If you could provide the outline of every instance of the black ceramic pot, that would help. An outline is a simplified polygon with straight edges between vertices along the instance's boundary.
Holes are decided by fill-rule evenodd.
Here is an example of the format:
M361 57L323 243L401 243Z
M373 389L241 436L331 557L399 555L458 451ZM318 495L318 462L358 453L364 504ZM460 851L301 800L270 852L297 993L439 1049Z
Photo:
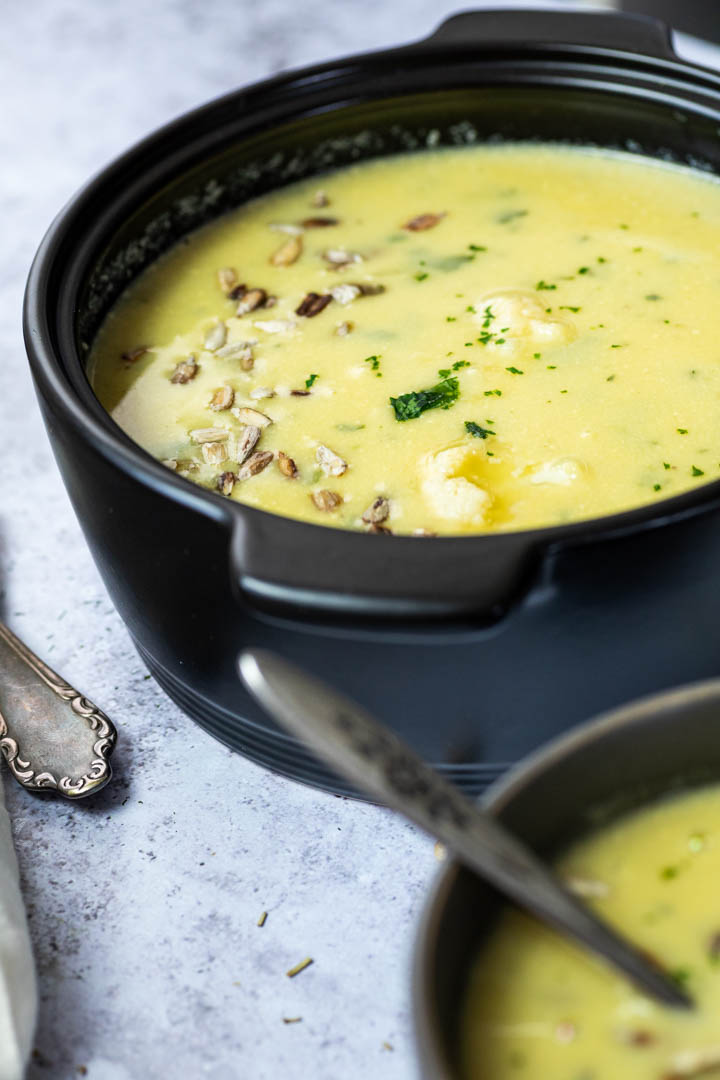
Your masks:
M435 145L506 139L556 140L621 148L711 170L720 166L720 77L681 62L672 54L663 25L641 18L594 14L504 11L469 13L450 19L428 41L289 73L229 95L179 119L131 149L82 190L53 224L34 262L26 294L25 335L39 399L65 483L104 581L145 662L162 686L183 709L228 745L285 774L341 793L347 789L296 743L267 722L237 682L235 660L243 644L269 647L333 682L391 724L421 753L472 794L538 743L591 714L644 692L720 671L720 643L716 629L720 595L720 481L638 510L573 525L498 535L430 539L371 536L284 519L202 490L158 464L121 432L95 399L83 371L90 344L105 313L131 279L184 234L251 196L347 162Z
M592 722L542 749L493 786L484 800L485 807L540 854L550 857L588 830L665 794L720 779L720 679L642 700ZM452 861L439 876L427 906L417 942L414 976L414 1019L422 1073L425 1080L459 1080L459 1019L471 968L484 939L491 931L502 902L498 894L471 872Z

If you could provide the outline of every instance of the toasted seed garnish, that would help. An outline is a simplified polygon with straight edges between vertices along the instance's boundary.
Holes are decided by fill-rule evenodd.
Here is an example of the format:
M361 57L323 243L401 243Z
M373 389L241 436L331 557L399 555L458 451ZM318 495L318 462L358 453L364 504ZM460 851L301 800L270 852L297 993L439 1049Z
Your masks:
M177 471L178 463L177 459L161 459L161 464L173 471Z
M213 465L220 464L227 459L227 444L224 440L223 442L207 442L202 444L201 449L203 458L206 464Z
M268 915L267 911L263 911L259 917L256 924L259 927L263 927L267 919Z
M254 358L252 346L257 343L257 338L250 341L235 342L225 345L217 351L216 355L223 359L230 359L237 360L242 370L248 371L252 369L254 365Z
M419 537L436 537L437 533L433 531L427 530L423 528L418 528L412 531L412 536Z
M350 303L362 294L360 287L356 285L344 283L331 288L330 293L333 299L341 304L345 305Z
M190 437L193 442L200 444L225 441L229 435L228 429L221 427L208 427L206 428L194 429L189 432Z
M354 322L345 320L337 325L335 331L336 336L340 336L343 337L349 335L352 331L354 327Z
M445 212L441 213L425 213L418 215L402 226L405 229L409 231L424 231L435 226L446 216Z
M264 304L267 298L267 292L263 289L255 288L246 292L238 304L236 311L237 316L243 316L255 310Z
M296 323L291 320L267 320L263 321L255 321L253 325L259 329L267 333L282 333L289 332L295 329Z
M187 383L195 377L199 368L194 356L190 355L186 359L179 362L170 377L171 383L180 384Z
M257 387L250 391L249 396L251 399L256 400L269 399L275 396L275 392L272 388L266 387Z
M297 1016L295 1017L283 1017L282 1019L283 1023L287 1025L292 1024L298 1023L302 1021L302 1016Z
M327 512L334 511L343 501L342 496L335 492L326 489L322 489L315 492L311 493L310 497L317 509Z
M321 443L316 450L316 459L327 476L338 476L342 475L347 471L348 465L342 458L326 446Z
M331 302L332 298L331 294L319 294L315 292L308 292L295 311L297 315L310 318L317 315Z
M231 471L226 471L217 476L216 486L218 491L225 496L230 496L232 492L236 479L236 474Z
M262 428L269 426L273 422L271 418L258 410L245 406L241 407L233 407L232 413L240 423L247 425L253 425Z
M393 535L391 529L383 525L375 523L371 523L365 531L370 534Z
M311 205L317 208L322 208L328 206L330 202L329 198L324 190L320 189L314 193L311 201Z
M371 282L356 282L351 284L360 291L361 295L366 296L372 296L381 294L386 291L386 286L382 284Z
M293 235L281 247L274 252L269 261L275 266L288 266L296 262L303 250L303 244L301 235Z
M291 396L311 396L311 391L308 389L292 389L290 392Z
M186 475L191 472L197 471L199 466L198 462L192 459L177 459L176 470L180 475Z
M303 227L300 225L289 223L273 223L268 226L271 230L284 233L293 236L303 235Z
M248 425L244 430L237 443L236 458L239 465L243 464L253 451L261 435L261 428L254 425Z
M307 229L329 227L339 225L339 218L328 216L316 216L304 219L301 223L303 228Z
M362 515L362 520L369 524L375 524L383 522L388 518L390 510L390 505L388 499L383 496L379 496L365 511Z
M234 391L232 387L225 385L215 391L209 403L209 408L215 411L224 411L228 409L233 405L234 399Z
M288 455L281 451L277 455L277 463L280 470L286 477L293 478L297 477L298 471L295 461Z
M218 269L217 274L218 283L221 289L224 293L228 294L234 289L238 282L237 274L234 268L228 267Z
M204 336L204 348L209 351L215 351L222 347L225 343L227 338L227 328L224 322L218 322L208 329Z
M246 283L239 283L231 289L227 295L229 300L237 301L243 298L248 291Z
M265 310L276 306L278 302L278 298L274 295L269 295L266 299L264 306Z
M238 472L237 476L238 480L246 480L255 475L263 471L273 459L274 455L273 451L256 451L245 462Z
M142 345L121 354L121 359L127 363L133 363L135 362L149 351L149 346Z
M362 256L358 253L349 252L343 249L329 249L323 252L323 258L335 269L340 269L346 266L363 261Z
M570 877L565 880L566 888L575 895L585 898L603 898L608 896L610 891L610 887L605 881L575 877Z

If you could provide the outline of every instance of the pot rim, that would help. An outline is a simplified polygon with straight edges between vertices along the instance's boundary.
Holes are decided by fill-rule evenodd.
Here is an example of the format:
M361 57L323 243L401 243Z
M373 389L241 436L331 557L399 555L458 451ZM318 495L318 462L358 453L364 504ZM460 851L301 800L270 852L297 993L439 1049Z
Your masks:
M537 778L555 765L600 742L617 729L642 725L652 719L704 701L720 701L720 678L713 678L644 696L600 715L550 740L527 755L491 784L479 800L484 810L495 816L502 816L504 810ZM433 1000L433 988L437 984L434 946L449 898L464 867L459 860L452 858L437 872L424 904L416 934L412 966L412 1008L415 1042L428 1073L435 1080L458 1080L457 1074L449 1069L442 1052L443 1037Z
M300 91L324 79L331 83L368 65L405 55L427 64L446 50L466 48L468 43L449 40L454 24L466 19L500 19L502 25L519 24L524 19L562 18L562 25L577 27L572 40L609 17L601 13L508 9L461 13L442 24L433 35L414 44L350 55L339 60L296 69L231 92L184 113L149 134L104 166L61 210L49 228L32 263L25 292L23 318L24 337L33 375L41 392L84 439L113 464L158 493L243 534L255 528L285 530L285 543L291 534L299 546L332 545L360 558L379 542L357 531L301 521L221 497L172 472L126 435L95 398L88 381L84 398L67 370L61 343L55 341L54 325L59 306L48 298L48 284L57 264L68 260L62 250L72 229L94 212L98 197L119 171L142 164L149 154L202 119L209 124L205 157L209 155L212 138L218 140L220 128L209 123L233 105L292 87ZM393 552L402 560L411 551L428 566L454 558L461 548L466 557L473 544L480 559L491 548L522 548L546 553L558 547L621 537L676 522L720 507L720 479L716 479L675 495L623 511L564 524L498 532L436 536L431 545L418 545L418 538L405 535L392 536ZM655 28L655 55L613 45L576 43L486 39L470 43L476 52L511 48L527 56L557 52L566 57L590 57L658 67L676 74L689 89L692 78L708 86L720 105L720 77L675 56L667 45L663 56L660 47L668 32L660 22L639 16L612 16L613 24L635 32L640 28ZM299 103L292 112L288 107L275 125L309 115ZM77 349L73 348L71 366L83 365ZM342 100L329 107L339 110L353 104ZM192 150L198 159L201 149L196 138ZM390 92L385 100L403 96Z

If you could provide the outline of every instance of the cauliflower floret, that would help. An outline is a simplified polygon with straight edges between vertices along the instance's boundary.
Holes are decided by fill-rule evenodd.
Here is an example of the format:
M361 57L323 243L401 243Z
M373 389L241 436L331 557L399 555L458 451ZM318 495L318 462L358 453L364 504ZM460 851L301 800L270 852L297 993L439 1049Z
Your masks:
M532 468L527 475L530 483L534 485L547 484L563 486L569 486L581 478L585 468L584 463L572 458L563 458L545 462Z
M430 507L437 516L445 519L477 525L485 523L493 498L473 477L480 460L476 452L466 447L453 447L424 457L420 463L422 492Z
M472 317L476 323L507 340L524 339L533 345L564 344L571 342L577 335L577 329L569 319L554 312L546 312L547 303L532 292L520 290L504 290L487 294L475 303L476 314ZM490 324L486 326L488 308L493 317Z

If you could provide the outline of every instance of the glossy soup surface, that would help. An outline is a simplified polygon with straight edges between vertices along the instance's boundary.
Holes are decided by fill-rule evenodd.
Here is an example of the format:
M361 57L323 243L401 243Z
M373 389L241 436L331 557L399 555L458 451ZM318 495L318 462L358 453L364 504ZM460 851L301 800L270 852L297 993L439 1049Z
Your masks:
M643 996L626 980L518 911L506 911L475 964L461 1025L464 1080L679 1080L683 1077L720 1075L720 786L676 796L627 817L575 845L559 863L560 873L594 908L662 962L688 989L698 1005L694 1011L666 1009Z
M362 164L312 180L253 201L189 237L144 273L110 313L93 348L90 371L96 394L123 429L171 469L226 496L285 515L334 526L401 533L465 533L549 525L635 507L720 477L720 183L696 172L626 155L583 149L519 144L435 150Z

